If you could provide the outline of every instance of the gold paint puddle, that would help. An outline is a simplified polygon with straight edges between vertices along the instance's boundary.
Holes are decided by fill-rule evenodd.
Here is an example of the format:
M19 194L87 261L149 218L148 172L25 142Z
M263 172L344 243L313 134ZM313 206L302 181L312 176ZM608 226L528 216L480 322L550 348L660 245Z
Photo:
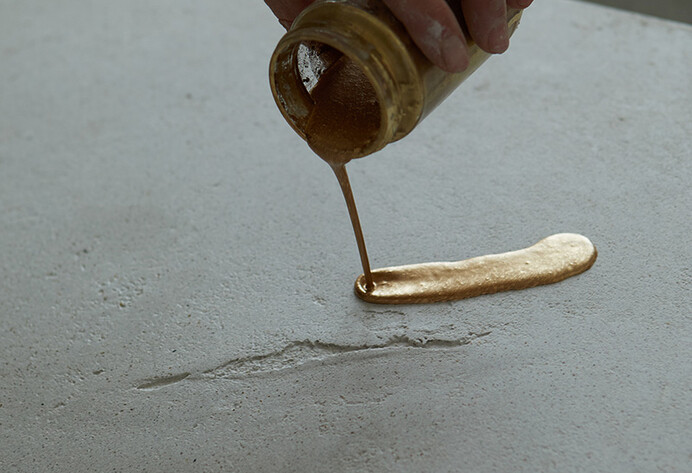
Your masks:
M589 239L577 234L563 233L550 236L527 248L510 252L477 257L457 262L424 263L372 270L373 289L366 289L364 274L358 277L355 284L355 293L366 302L388 304L426 303L455 300L511 290L518 290L558 282L586 271L592 266L597 257L596 249Z

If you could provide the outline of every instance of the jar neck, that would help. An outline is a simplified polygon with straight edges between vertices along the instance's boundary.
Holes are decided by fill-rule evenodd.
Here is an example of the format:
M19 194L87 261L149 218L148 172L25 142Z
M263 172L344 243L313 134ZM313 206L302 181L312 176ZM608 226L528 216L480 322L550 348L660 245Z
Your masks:
M353 149L347 153L347 160L365 156L380 150L389 143L404 136L413 129L422 114L424 97L423 85L408 49L397 34L396 28L401 26L380 2L366 1L367 9L341 1L319 1L304 10L294 22L290 30L279 42L270 62L270 79L272 91L278 106L287 121L302 138L308 140L307 132L310 115L315 105L310 93L323 72L338 59L344 55L360 69L371 85L379 105L380 114L379 127L376 134L368 138L367 142L353 143Z

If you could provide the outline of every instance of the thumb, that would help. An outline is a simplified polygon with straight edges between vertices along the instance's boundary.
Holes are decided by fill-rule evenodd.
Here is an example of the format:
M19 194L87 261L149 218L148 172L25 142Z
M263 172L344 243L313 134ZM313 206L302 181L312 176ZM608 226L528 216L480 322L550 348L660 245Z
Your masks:
M275 15L281 24L287 29L289 28L298 14L313 2L315 0L265 0L265 2Z

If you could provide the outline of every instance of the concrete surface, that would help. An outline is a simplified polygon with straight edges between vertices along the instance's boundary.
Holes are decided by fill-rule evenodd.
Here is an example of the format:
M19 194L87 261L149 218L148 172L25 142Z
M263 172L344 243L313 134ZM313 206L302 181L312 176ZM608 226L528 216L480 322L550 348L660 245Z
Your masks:
M654 1L648 0L585 0L613 7L625 9L651 15L683 22L692 23L692 3L688 0L658 0Z
M526 15L509 54L492 60L407 139L351 166L351 176L374 266L460 258L524 247L554 232L581 232L599 246L600 258L588 273L555 285L439 305L384 307L361 303L350 291L360 266L345 207L331 171L294 135L275 108L267 84L267 60L282 30L260 1L122 1L114 2L3 0L0 13L0 472L162 471L305 472L329 471L618 472L691 471L690 200L692 28L568 0L539 2Z

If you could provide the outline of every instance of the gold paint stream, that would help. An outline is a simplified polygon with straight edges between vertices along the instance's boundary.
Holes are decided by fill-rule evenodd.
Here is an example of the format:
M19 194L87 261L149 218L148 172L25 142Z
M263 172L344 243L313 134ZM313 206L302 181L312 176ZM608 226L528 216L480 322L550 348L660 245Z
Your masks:
M506 253L482 256L457 262L426 263L371 270L358 215L345 166L353 154L353 142L367 143L379 128L377 95L361 70L344 56L327 69L311 93L314 107L308 120L306 138L312 149L332 167L344 194L358 246L364 273L357 278L354 292L363 300L374 303L393 304L426 303L455 300L504 291L521 289L558 282L588 270L596 260L597 250L585 236L567 233L552 235L525 249ZM334 135L324 130L340 130L340 134Z

